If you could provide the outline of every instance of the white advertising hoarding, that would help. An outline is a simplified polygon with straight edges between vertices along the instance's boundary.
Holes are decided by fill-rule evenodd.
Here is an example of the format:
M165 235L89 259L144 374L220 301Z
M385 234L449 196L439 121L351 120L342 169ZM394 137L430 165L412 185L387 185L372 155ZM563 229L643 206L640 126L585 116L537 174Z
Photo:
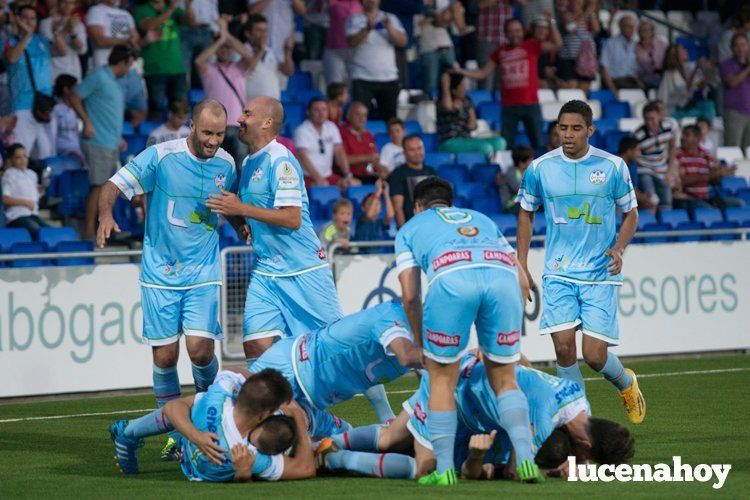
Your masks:
M0 379L0 397L20 396L147 387L152 387L152 349L141 342L142 314L138 281L139 266L132 264L92 266L0 269ZM190 363L183 342L179 371L181 383L192 383Z
M624 356L725 350L750 348L750 241L708 242L665 245L634 245L629 247L624 258L624 284L619 289L619 320L621 345L612 351ZM338 291L345 315L401 295L393 255L351 255L336 257L335 271ZM521 350L533 361L555 360L551 339L539 334L539 309L538 303L527 306ZM544 249L530 249L529 266L536 282L541 285Z

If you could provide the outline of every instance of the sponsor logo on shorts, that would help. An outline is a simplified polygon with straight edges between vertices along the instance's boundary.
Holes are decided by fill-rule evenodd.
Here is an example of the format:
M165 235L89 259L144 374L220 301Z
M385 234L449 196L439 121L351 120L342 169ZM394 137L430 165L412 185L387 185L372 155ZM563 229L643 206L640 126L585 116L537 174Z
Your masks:
M416 419L424 425L426 421L427 416L426 412L422 409L421 403L417 402L414 406L413 411L414 409L414 415Z
M484 260L489 261L496 261L511 266L515 266L515 263L511 256L507 253L499 250L484 250Z
M508 333L498 332L497 343L499 346L506 345L513 345L519 342L520 336L520 330L514 330Z
M307 350L306 343L307 337L305 336L301 338L298 348L299 350L299 361L303 362L309 360L308 352Z
M322 247L320 247L317 252L317 255L320 260L325 260L326 258L326 252L324 248Z
M591 173L589 178L591 183L595 185L600 185L604 183L606 179L606 174L599 170L597 170Z
M472 260L471 251L467 250L461 251L454 251L445 253L436 258L432 261L433 271L436 271L441 268L447 266L457 263L457 262L466 261L470 262Z
M460 335L450 335L426 329L427 335L427 340L432 343L440 347L458 347L460 343Z
M479 234L479 230L477 227L473 226L462 226L457 229L457 230L462 236L469 237L474 237L478 235Z

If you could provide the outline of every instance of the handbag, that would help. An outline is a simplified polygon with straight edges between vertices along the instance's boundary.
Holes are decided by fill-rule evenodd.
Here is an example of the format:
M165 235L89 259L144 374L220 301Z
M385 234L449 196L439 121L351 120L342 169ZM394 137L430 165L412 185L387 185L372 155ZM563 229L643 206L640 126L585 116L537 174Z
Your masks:
M31 83L34 94L32 108L32 113L37 122L44 123L50 123L53 109L56 103L54 98L37 90L35 80L31 66L30 58L27 50L24 50L24 54Z
M582 41L575 63L575 71L580 77L593 78L596 76L598 68L598 63L594 41L590 39L587 39Z

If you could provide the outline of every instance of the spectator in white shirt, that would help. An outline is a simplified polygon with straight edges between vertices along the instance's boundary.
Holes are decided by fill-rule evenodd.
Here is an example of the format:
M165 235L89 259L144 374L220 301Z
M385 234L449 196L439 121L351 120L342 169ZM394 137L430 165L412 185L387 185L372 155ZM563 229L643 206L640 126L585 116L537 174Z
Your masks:
M608 39L602 50L600 61L602 68L602 84L616 95L617 90L623 88L646 88L639 76L639 68L636 53L637 40L635 35L637 26L637 21L635 17L629 14L620 18L619 22L620 34Z
M44 184L39 184L37 174L28 168L29 160L24 147L18 142L8 147L6 151L6 168L2 180L2 201L5 208L6 226L12 228L22 228L27 229L33 238L37 239L40 228L49 226L46 222L39 217L39 210L38 203L40 198L44 193L49 182L48 178Z
M246 81L246 97L247 101L260 96L268 96L280 100L282 82L279 74L289 77L294 73L294 64L292 58L292 51L294 46L293 37L288 37L284 46L284 58L280 62L276 57L275 52L269 49L268 42L269 25L267 19L259 14L253 14L249 19L244 29L244 35L247 42L246 46L253 57L249 65L249 71Z
M87 53L87 41L86 28L77 16L71 14L77 5L77 0L59 0L57 14L42 20L39 24L39 33L50 42L52 55L51 62L52 79L55 80L61 73L70 74L80 81L82 77L82 70L79 56Z
M383 146L380 153L379 163L386 168L388 173L392 172L396 167L406 163L403 148L403 140L405 133L404 124L402 120L396 117L392 117L388 122L388 133L391 141Z
M350 74L352 81L352 99L369 105L371 119L387 120L396 115L397 101L399 90L398 72L396 61L395 47L405 47L408 42L407 35L401 23L395 15L379 10L380 0L361 0L363 12L354 15L347 20L346 29L347 42L353 51L352 56Z
M287 41L294 33L294 14L304 16L306 13L306 6L304 0L248 0L248 11L250 15L255 14L261 14L268 20L269 28L269 36L268 45L273 52L277 61L283 61Z
M53 110L56 126L55 133L56 139L55 144L57 156L77 156L83 163L83 154L81 149L79 131L79 119L71 104L71 96L75 93L77 85L77 81L74 76L67 74L61 74L56 78L53 91L54 95L58 101Z
M213 42L213 34L218 36L220 29L217 22L219 18L218 0L192 0L185 3L185 10L191 10L195 26L183 25L180 29L180 40L184 61L192 61L206 48ZM201 80L197 68L194 64L188 73L190 88L200 88Z
M332 122L328 120L328 106L326 100L322 98L314 98L309 103L307 109L308 118L294 131L294 142L298 158L308 181L306 183L317 186L339 185L341 188L360 183L352 176L338 127ZM333 172L334 160L343 174L343 178Z
M170 103L166 122L153 130L149 135L147 141L147 146L150 146L177 139L188 138L190 131L186 125L190 106L186 100L176 100Z

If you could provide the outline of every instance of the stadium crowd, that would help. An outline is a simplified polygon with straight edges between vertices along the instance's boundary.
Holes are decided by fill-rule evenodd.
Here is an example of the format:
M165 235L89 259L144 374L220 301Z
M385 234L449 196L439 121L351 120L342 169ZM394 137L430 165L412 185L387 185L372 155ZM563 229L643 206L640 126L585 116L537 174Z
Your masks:
M72 224L85 241L95 237L99 188L123 164L148 145L187 136L191 105L205 97L217 100L227 108L227 128L223 146L241 166L248 147L239 140L238 119L247 100L262 95L280 99L287 117L280 140L294 151L303 168L311 199L311 214L324 241L389 239L413 213L412 188L424 176L437 174L456 184L457 202L492 215L518 212L514 200L524 168L531 159L559 145L554 119L564 100L583 98L594 106L597 129L591 143L628 159L641 209L652 210L744 207L748 201L746 152L750 146L750 7L741 1L708 2L714 10L698 11L704 2L576 0L327 0L146 0L137 2L113 0L0 0L0 41L3 51L0 79L0 148L3 154L1 223L12 228L24 228L34 241L47 225ZM118 216L136 237L142 234L143 200L141 196L130 204L118 203ZM670 33L660 19L685 30ZM654 9L644 16L631 9Z

